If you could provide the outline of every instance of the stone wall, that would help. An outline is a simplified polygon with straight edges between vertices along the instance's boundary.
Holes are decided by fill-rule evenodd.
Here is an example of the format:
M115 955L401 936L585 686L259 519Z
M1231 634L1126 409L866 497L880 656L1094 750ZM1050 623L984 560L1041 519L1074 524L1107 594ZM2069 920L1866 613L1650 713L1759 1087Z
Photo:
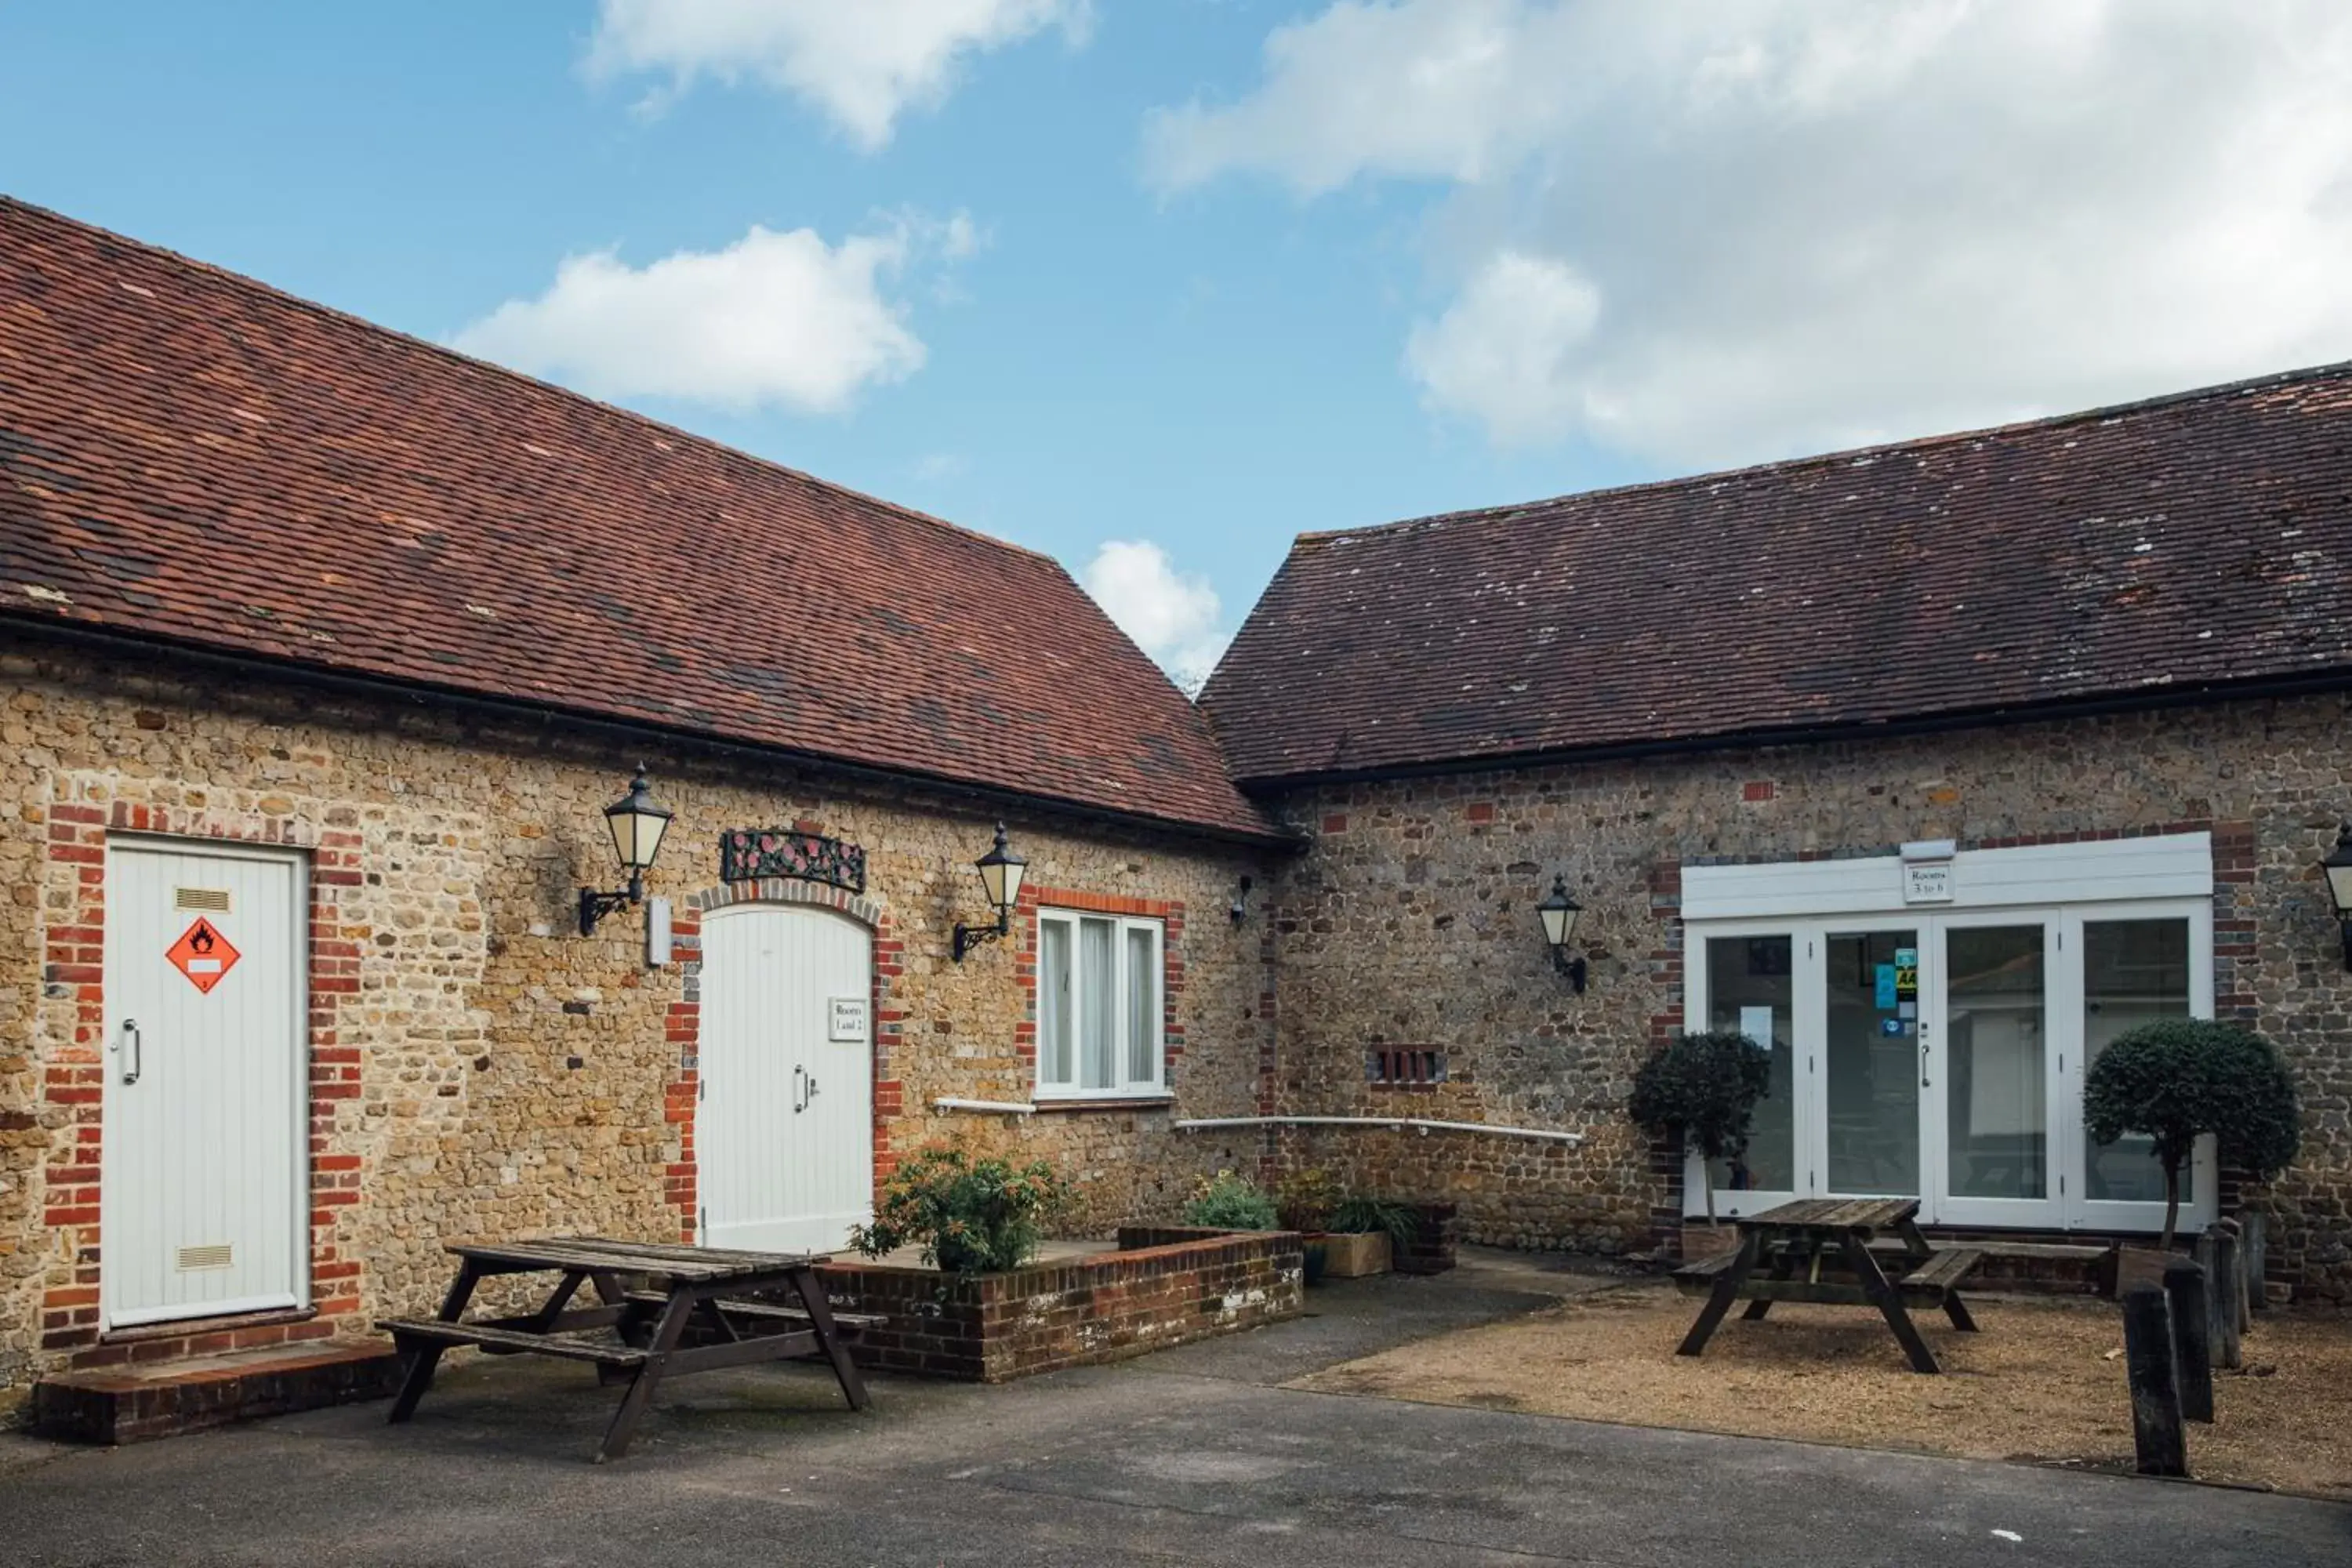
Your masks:
M1273 1082L1284 1111L1498 1121L1583 1131L1587 1142L1572 1151L1474 1135L1339 1131L1285 1133L1281 1164L1316 1163L1398 1196L1455 1199L1474 1240L1636 1250L1680 1210L1679 1163L1626 1124L1622 1114L1637 1063L1682 1020L1681 866L1700 859L1775 860L1893 850L1904 841L1949 837L1964 847L2198 826L2215 831L2217 989L2223 1013L2242 1016L2281 1045L2300 1081L2308 1125L2302 1161L2269 1191L2248 1195L2271 1215L2273 1278L2291 1279L2304 1297L2352 1301L2352 984L2318 865L2352 810L2352 702L2326 696L1871 741L1335 785L1295 792L1281 807L1314 842L1276 889L1275 939L1281 1002ZM1551 967L1534 910L1559 872L1585 907L1577 943L1591 963L1590 992L1579 996ZM1367 1084L1366 1050L1385 1044L1444 1049L1445 1081L1402 1089Z
M958 1280L930 1269L836 1263L824 1270L829 1301L839 1311L874 1314L884 1321L861 1334L856 1355L862 1365L934 1377L995 1383L1077 1365L1120 1360L1213 1335L1234 1332L1295 1317L1303 1310L1303 1243L1295 1232L1231 1233L1173 1226L1119 1227L1119 1250Z
M103 843L124 829L296 847L311 863L313 1262L320 1311L350 1321L432 1308L448 1280L446 1241L553 1229L675 1237L692 1210L681 1198L693 1067L691 994L684 965L648 969L636 910L577 934L576 890L617 879L602 816L641 752L676 822L648 885L687 911L719 890L717 836L726 828L798 825L863 846L869 858L866 897L887 929L877 944L877 1133L885 1152L961 1133L1056 1161L1077 1188L1074 1234L1176 1212L1197 1173L1255 1158L1254 1141L1172 1134L1172 1116L1250 1113L1269 1046L1262 919L1236 924L1224 913L1244 874L1266 886L1273 868L1259 853L679 746L667 751L571 726L470 718L427 701L386 702L237 680L185 685L148 662L102 660L27 641L0 648L0 1405L15 1401L44 1366L130 1353L95 1342ZM951 926L986 915L972 862L1003 814L1037 885L1150 906L1170 915L1170 1041L1181 1041L1172 1104L984 1118L934 1112L938 1097L1027 1100L1032 1000L1021 943L994 943L950 963Z

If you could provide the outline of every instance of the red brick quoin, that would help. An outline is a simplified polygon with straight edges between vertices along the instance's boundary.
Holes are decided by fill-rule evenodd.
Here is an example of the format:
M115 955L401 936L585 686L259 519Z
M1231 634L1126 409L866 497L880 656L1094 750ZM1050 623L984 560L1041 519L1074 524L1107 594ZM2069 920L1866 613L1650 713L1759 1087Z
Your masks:
M64 800L48 807L47 886L69 890L68 907L47 925L43 977L47 996L72 1004L70 1034L49 1050L44 1076L44 1102L62 1114L71 1138L51 1151L45 1171L44 1222L52 1242L40 1321L42 1349L69 1352L72 1365L86 1367L324 1338L360 1307L362 1262L341 1229L341 1218L361 1200L358 1154L329 1152L337 1104L361 1095L359 1052L339 1039L338 1008L360 989L361 933L344 931L338 914L344 889L360 885L362 837L351 814L330 811L322 827L299 818L114 802ZM100 1328L100 1206L103 1093L105 869L109 832L143 834L266 846L308 853L310 1310L244 1319L198 1320L101 1338Z

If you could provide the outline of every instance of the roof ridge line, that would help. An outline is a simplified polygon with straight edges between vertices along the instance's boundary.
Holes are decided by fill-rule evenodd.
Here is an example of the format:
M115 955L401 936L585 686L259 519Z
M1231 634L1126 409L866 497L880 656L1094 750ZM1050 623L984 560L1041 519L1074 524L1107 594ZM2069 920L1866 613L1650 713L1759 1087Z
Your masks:
M2352 375L2352 360L2336 361L2064 413L1720 468L1560 493L1537 499L1337 529L1300 531L1294 544L1359 537L1431 525L1500 519L1571 501L1608 500L1663 489L1780 475L1895 454L1928 451L1969 442L2069 426L2204 401L2218 400L2333 376Z
M785 474L824 490L852 496L913 521L1044 562L1067 573L1059 559L1047 552L811 473L640 412L289 290L255 277L53 209L0 190L0 210L14 208L126 247L301 310L456 363L463 366L536 388L688 442L723 458L752 464Z

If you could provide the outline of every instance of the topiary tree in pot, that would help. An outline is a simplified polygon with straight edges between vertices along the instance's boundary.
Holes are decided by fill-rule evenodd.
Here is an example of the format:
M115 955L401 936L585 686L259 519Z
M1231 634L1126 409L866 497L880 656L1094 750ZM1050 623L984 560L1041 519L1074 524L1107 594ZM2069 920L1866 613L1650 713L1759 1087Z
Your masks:
M1018 1268L1034 1254L1047 1225L1068 1203L1067 1188L1053 1166L1041 1161L1017 1167L1006 1160L957 1144L936 1144L919 1150L899 1163L881 1191L872 1224L852 1227L850 1244L870 1258L919 1242L923 1262L960 1278Z
M2181 1018L2151 1022L2125 1032L2106 1046L2088 1069L2084 1089L2084 1125L2090 1140L2104 1144L2133 1133L2150 1137L2165 1175L2167 1205L2160 1247L2168 1251L2175 1241L2182 1173L2200 1135L2215 1134L2222 1158L2259 1180L2268 1180L2293 1161L2300 1143L2300 1110L2293 1080L2273 1044L2255 1033L2221 1021Z
M1678 1141L1701 1152L1706 1211L1710 1226L1717 1221L1712 1194L1712 1162L1742 1152L1748 1140L1755 1108L1769 1089L1770 1056L1747 1035L1730 1031L1682 1032L1641 1065L1627 1110L1632 1121L1668 1142Z

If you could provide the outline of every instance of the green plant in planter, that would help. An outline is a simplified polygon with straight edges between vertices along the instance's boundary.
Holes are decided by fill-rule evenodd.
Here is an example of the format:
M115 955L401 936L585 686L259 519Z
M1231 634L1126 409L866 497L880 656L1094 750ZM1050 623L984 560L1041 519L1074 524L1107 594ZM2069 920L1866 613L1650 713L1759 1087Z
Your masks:
M1328 1229L1341 1234L1387 1234L1397 1255L1403 1256L1418 1236L1420 1221L1417 1212L1408 1205L1367 1194L1354 1194L1342 1199L1332 1210Z
M1282 1183L1276 1196L1278 1222L1282 1227L1309 1235L1337 1228L1330 1223L1332 1213L1344 1195L1339 1183L1327 1169L1313 1167L1297 1172Z
M1018 1168L1001 1157L975 1155L960 1146L936 1145L917 1152L899 1164L884 1186L872 1225L854 1227L850 1243L866 1257L877 1257L919 1241L924 1262L962 1278L1017 1268L1034 1254L1048 1220L1066 1203L1066 1186L1052 1166L1041 1161Z
M1716 1219L1712 1191L1712 1162L1743 1152L1748 1141L1755 1106L1769 1089L1770 1056L1747 1035L1730 1031L1683 1032L1643 1063L1637 1073L1627 1113L1635 1124L1670 1141L1678 1139L1701 1152L1706 1211L1710 1226Z
M1265 1231L1282 1227L1275 1201L1246 1176L1231 1170L1221 1170L1213 1177L1202 1180L1183 1214L1188 1225L1229 1230Z
M2181 1172L2200 1135L2216 1134L2223 1160L2264 1182L2292 1163L2299 1146L2302 1120L2294 1082L2273 1044L2249 1030L2213 1020L2166 1019L2137 1026L2111 1041L2090 1066L2083 1091L2085 1131L2093 1142L2105 1144L2136 1132L2154 1139L2154 1153L2165 1172L2167 1205L2160 1247L2169 1250L2176 1234Z

